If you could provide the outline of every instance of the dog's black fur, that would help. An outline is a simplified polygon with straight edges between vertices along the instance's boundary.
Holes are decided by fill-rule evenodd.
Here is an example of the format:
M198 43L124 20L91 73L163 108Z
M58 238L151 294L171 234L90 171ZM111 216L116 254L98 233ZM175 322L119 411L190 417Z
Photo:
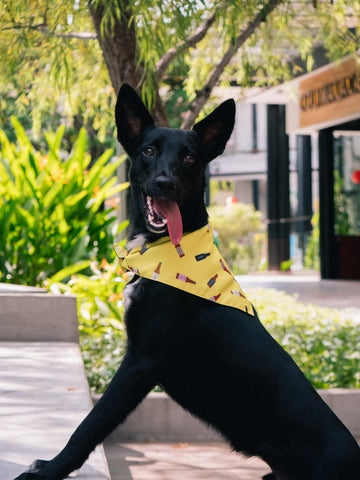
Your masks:
M39 461L26 473L19 476L17 480L59 480L81 466L91 452L139 403L156 384L160 384L168 394L186 409L219 431L235 450L249 456L258 456L268 463L273 471L266 478L275 480L360 480L360 449L351 434L321 399L289 356L268 333L257 318L234 308L219 305L191 295L166 285L135 276L126 288L125 318L128 337L127 354L103 397L77 429L62 452L49 462ZM116 120L119 140L131 158L131 226L129 241L131 245L153 241L167 233L166 227L151 227L145 214L144 196L177 201L180 208L185 233L206 226L207 215L204 203L204 173L207 163L223 151L233 128L235 109L234 101L226 101L190 131L156 127L152 118L132 88L124 84L119 94L116 109Z

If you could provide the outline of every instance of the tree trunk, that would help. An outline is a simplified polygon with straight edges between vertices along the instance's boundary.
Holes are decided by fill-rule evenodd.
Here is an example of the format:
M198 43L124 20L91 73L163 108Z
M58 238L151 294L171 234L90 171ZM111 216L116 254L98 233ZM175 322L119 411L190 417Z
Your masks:
M137 62L137 47L134 21L130 22L131 12L128 8L128 1L124 0L120 20L115 14L112 16L113 24L102 25L105 7L102 5L95 6L90 3L89 8L98 39L114 90L118 93L122 84L127 83L137 90L141 96L142 81L144 69L142 64ZM160 97L158 87L156 84L156 100L155 105L151 113L159 126L170 126L164 105Z

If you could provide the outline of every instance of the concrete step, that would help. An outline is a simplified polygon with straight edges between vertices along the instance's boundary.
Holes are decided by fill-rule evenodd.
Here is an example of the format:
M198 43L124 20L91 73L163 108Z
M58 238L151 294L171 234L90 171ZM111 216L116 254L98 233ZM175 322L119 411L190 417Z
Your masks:
M62 449L78 424L87 414L92 406L91 400L78 344L58 342L0 342L0 465L0 480L12 480L23 471L36 459L50 459ZM91 454L86 463L77 473L75 478L90 480L109 480L110 476L102 445Z
M78 323L75 297L49 295L44 290L4 284L0 284L0 461L0 480L12 480L23 471L36 459L50 459L62 449L77 426L92 408L92 404L78 343ZM99 446L90 456L86 463L76 474L76 478L90 480L111 480L103 447Z
M36 291L5 291L0 289L0 339L3 341L35 341L78 342L78 324L76 302L76 297L60 295L58 296Z

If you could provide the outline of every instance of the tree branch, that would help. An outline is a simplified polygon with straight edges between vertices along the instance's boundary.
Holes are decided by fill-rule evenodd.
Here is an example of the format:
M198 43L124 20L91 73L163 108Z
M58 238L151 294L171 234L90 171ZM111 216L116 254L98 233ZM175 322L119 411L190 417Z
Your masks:
M97 38L97 34L92 32L68 32L70 33L59 34L55 34L56 37L69 38L74 38L82 40L96 40Z
M185 40L181 42L175 47L170 48L160 59L156 64L156 68L158 81L160 81L162 78L172 60L177 56L184 50L194 46L205 37L206 34L215 21L216 17L216 12L213 12L195 31L194 33Z
M97 39L96 33L90 32L72 32L56 33L48 29L44 23L33 25L27 25L15 24L9 27L5 27L1 29L1 31L22 29L33 30L37 31L43 34L59 38L75 38L83 40L93 40Z
M234 43L229 48L221 60L213 69L210 73L208 78L203 88L197 92L197 98L190 108L182 124L181 128L186 129L190 129L209 98L214 87L218 82L222 73L232 58L239 49L254 32L258 28L261 23L265 21L269 15L283 0L269 0L268 4L263 7L253 19L249 22L247 26L236 39Z

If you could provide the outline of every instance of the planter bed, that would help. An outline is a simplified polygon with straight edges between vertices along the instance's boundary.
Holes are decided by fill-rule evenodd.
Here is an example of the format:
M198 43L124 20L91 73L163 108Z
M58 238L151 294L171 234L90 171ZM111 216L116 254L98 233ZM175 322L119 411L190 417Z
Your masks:
M150 393L136 410L129 416L127 420L112 433L111 440L119 442L148 442L152 441L161 442L213 442L222 441L221 436L213 430L205 425L187 412L164 393ZM360 440L360 389L331 389L319 391L320 395L338 416L357 439ZM92 401L96 402L101 395L94 395Z

